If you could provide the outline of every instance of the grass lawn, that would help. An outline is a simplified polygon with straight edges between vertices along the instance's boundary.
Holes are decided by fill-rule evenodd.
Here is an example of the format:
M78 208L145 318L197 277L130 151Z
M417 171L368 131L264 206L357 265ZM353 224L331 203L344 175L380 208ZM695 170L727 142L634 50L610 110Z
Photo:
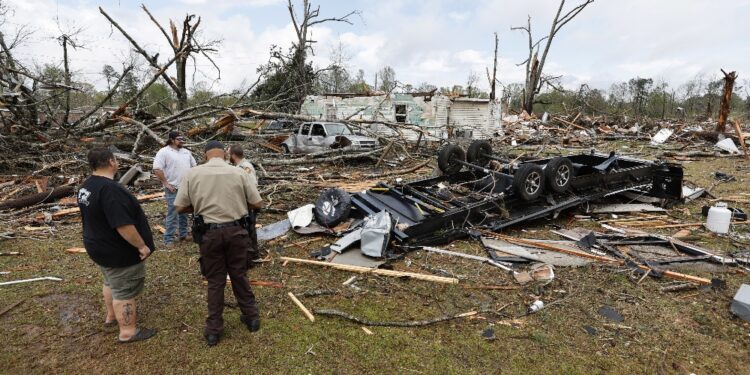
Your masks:
M726 281L726 289L697 289L670 294L659 290L667 281L649 278L638 284L629 271L595 264L579 268L556 268L556 279L547 285L533 284L509 290L478 289L469 287L492 285L517 286L512 277L495 268L472 261L417 251L392 264L396 270L456 276L462 279L456 286L370 275L360 277L354 284L359 290L340 285L353 274L312 266L269 262L248 272L251 279L283 283L284 288L254 287L262 315L262 329L252 334L239 322L239 313L230 288L226 288L225 335L219 345L208 349L201 335L206 311L206 289L198 270L196 244L183 244L170 251L158 250L147 262L148 275L145 292L138 298L138 321L145 326L159 328L159 334L149 341L130 345L115 344L116 331L102 328L101 274L86 254L68 254L63 249L82 246L79 223L66 223L45 239L17 239L0 242L2 252L19 251L24 255L0 257L0 271L9 271L0 281L43 276L61 276L62 282L47 281L0 287L0 311L18 301L25 301L0 317L0 331L4 334L0 360L0 374L94 373L163 374L209 373L310 374L396 373L401 374L539 374L644 373L749 374L750 325L729 313L729 302L741 283L750 283L750 276L736 268L707 265L680 268L680 272L706 277L718 277ZM311 309L332 308L373 321L423 320L481 309L501 310L417 328L368 327L375 334L367 335L358 324L333 317L317 315L315 323L309 322L286 295L291 290ZM687 179L707 188L713 181L712 172L719 170L736 176L738 181L717 186L713 191L716 196L748 192L750 163L734 158L717 158L685 163ZM517 226L507 234L526 237L555 238L548 232L554 225L599 227L593 222L573 222L571 211L554 220L542 220ZM306 239L290 233L289 238L269 246L271 254L304 258L331 238L312 244L283 248L287 244ZM304 188L275 196L275 207L293 208L316 197L317 190ZM724 253L737 249L729 239L697 230L699 244ZM687 222L701 222L700 206L711 203L704 198L669 210ZM480 255L485 254L478 243L463 239L443 248ZM153 225L162 224L164 205L161 201L144 205ZM598 315L597 310L607 304L625 316L621 324ZM539 312L528 316L526 307L538 297L548 305ZM265 224L278 220L283 215L264 213L259 220ZM332 289L333 294L304 297L305 292ZM490 327L497 338L488 341L480 334ZM749 234L748 226L739 226L740 233ZM672 233L678 231L666 229L658 233Z

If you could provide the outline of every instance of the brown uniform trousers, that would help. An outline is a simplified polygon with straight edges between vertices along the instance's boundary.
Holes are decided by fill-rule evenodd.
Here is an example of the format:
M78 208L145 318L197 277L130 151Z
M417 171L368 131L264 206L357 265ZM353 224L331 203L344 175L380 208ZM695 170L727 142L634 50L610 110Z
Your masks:
M209 230L204 234L202 243L200 245L200 257L201 272L208 282L208 316L206 320L205 334L222 334L223 328L224 290L226 286L226 277L228 273L231 282L232 289L242 314L248 318L253 319L258 318L259 314L254 295L250 287L246 274L248 267L248 252L250 245L250 238L246 229L240 226L234 226Z

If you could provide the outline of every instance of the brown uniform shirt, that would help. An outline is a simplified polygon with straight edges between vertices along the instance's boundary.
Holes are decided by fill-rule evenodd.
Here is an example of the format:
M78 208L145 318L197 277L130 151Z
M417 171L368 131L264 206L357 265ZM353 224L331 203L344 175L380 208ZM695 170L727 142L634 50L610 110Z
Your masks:
M205 223L225 223L237 220L248 213L248 204L257 204L262 200L257 190L257 186L242 169L230 165L220 158L212 158L208 162L193 168L184 176L174 202L175 206L187 207L192 206L195 214L202 215Z
M250 176L251 180L255 185L257 188L257 175L254 167L251 162L250 162L246 159L242 159L241 162L236 165L238 167L242 169Z

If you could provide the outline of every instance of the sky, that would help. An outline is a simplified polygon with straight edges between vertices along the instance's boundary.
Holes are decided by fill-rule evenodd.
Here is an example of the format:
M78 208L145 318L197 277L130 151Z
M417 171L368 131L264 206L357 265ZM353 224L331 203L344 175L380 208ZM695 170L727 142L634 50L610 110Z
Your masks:
M511 31L511 27L524 25L530 15L535 39L547 34L559 0L430 0L319 0L321 17L341 16L353 10L360 12L351 18L353 24L329 23L319 25L311 31L315 44L314 64L320 68L329 65L331 52L340 42L349 58L345 65L353 72L363 68L367 82L372 84L377 70L385 66L393 66L398 81L416 86L423 82L439 86L465 85L471 72L480 76L479 88L488 89L485 70L492 67L495 31L499 34L498 79L504 84L524 81L524 66L516 66L527 57L527 35L521 31ZM750 77L750 44L746 40L750 30L750 0L596 0L558 33L551 47L545 69L546 73L563 76L563 86L574 88L583 83L602 89L637 76L667 81L673 89L699 74L719 78L721 69L738 71L741 82ZM12 11L1 29L7 38L23 25L34 33L14 52L18 59L30 64L60 63L63 51L55 38L65 32L82 28L76 39L83 47L69 51L71 68L77 76L101 89L107 86L101 72L104 63L119 69L132 53L129 43L98 13L101 6L151 54L160 53L160 62L166 62L171 50L163 36L140 7L141 2L122 0L95 1L81 0L5 0ZM222 41L215 59L221 71L220 77L208 60L199 56L196 69L189 70L191 82L203 82L217 91L235 90L256 80L258 66L268 61L270 45L288 48L295 37L285 0L166 0L143 2L163 26L171 19L180 24L187 13L201 16L200 38L207 40L218 39ZM566 9L574 7L579 1L567 0ZM293 0L299 10L301 0Z

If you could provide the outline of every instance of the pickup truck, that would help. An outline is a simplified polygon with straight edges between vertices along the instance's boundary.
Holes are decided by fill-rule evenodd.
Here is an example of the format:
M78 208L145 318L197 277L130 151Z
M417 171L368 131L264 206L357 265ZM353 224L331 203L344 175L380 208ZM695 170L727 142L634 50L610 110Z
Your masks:
M310 153L351 146L354 150L364 150L373 149L379 146L379 142L375 139L364 136L354 134L347 125L342 123L328 122L305 122L300 125L297 131L282 142L281 146L283 149L284 153Z

